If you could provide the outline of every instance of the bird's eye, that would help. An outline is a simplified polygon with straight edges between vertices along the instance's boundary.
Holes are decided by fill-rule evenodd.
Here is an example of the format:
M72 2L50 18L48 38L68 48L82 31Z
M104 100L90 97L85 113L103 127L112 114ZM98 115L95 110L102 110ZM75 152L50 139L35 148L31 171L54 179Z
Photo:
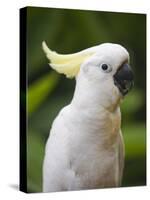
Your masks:
M110 65L106 64L102 64L101 67L101 68L103 72L107 72L107 73L111 71L112 71L112 69Z

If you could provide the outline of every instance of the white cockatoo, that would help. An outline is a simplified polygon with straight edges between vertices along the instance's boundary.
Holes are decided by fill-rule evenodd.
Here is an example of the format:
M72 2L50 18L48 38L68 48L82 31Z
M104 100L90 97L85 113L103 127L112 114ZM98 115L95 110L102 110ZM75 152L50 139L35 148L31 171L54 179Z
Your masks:
M120 45L111 43L106 43L86 49L77 53L66 55L59 54L49 49L44 41L42 45L44 51L47 57L50 61L50 66L59 73L65 74L67 77L71 78L76 77L76 82L75 91L71 103L63 108L59 113L53 123L51 128L49 137L46 145L43 169L43 192L50 192L70 190L93 189L97 188L114 187L120 186L123 172L124 162L124 145L121 130L121 120L120 103L123 98L131 88L133 84L133 74L129 64L129 55L126 49Z

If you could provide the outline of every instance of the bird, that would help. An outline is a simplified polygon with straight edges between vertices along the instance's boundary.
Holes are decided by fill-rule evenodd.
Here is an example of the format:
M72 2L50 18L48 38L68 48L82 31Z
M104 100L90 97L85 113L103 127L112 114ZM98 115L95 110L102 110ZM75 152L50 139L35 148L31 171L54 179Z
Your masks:
M134 76L133 71L129 63L130 59L129 54L126 48L119 44L111 43L103 43L80 51L72 54L60 54L50 49L47 45L45 41L42 41L42 47L44 52L49 61L50 67L57 72L64 75L68 78L75 78L75 90L70 104L61 109L52 124L46 144L43 165L43 192L52 192L103 188L120 187L122 182L125 154L125 150L123 137L121 129L121 114L120 105L125 97L133 86L134 80Z

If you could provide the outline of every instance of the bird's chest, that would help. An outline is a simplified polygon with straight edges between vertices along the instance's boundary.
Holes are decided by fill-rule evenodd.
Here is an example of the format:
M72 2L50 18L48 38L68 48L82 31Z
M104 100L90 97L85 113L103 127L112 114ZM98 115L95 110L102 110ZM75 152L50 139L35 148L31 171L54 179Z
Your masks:
M73 172L72 180L71 183L73 188L74 188L76 184L82 188L90 188L109 187L118 185L119 176L118 171L118 153L117 144L108 149L101 147L97 145L93 146L87 145L88 146L83 145L83 146L78 148L78 151L76 148L76 154L74 150L74 152L71 157L70 162L70 169L69 171Z
M84 119L82 126L81 123L75 126L74 133L69 140L70 141L68 145L68 151L70 155L70 169L74 172L75 180L82 183L84 183L85 188L90 185L95 188L100 186L102 187L111 186L117 185L118 175L118 134L120 127L120 114L116 112L114 116L113 114L105 116L107 118L100 121L92 121L88 119ZM89 122L89 124L86 123Z
M71 133L68 137L68 144L70 148L81 149L86 151L90 149L96 149L96 150L100 148L107 149L112 146L114 145L117 140L117 137L120 130L121 122L121 117L120 110L116 110L116 111L112 113L108 112L103 112L94 114L90 113L90 112L86 115L79 114L77 118L75 120L71 120L70 126L69 127L69 131L71 131Z

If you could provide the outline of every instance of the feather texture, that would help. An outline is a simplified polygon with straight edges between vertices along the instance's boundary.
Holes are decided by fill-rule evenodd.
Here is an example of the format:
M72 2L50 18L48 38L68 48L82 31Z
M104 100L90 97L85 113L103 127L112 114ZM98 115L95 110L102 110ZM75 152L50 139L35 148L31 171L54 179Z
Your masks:
M64 74L69 78L71 78L75 77L78 73L80 69L80 66L84 61L85 60L90 57L93 53L92 48L90 52L89 49L86 51L82 51L77 53L65 55L59 54L54 51L51 51L43 40L42 47L47 57L50 61L50 66L59 73Z
M73 98L69 105L63 108L59 113L53 123L46 146L43 168L43 192L49 192L71 190L90 189L94 188L115 187L120 186L123 172L124 160L124 150L121 129L121 120L120 103L122 99L122 96L114 83L113 77L120 65L130 59L127 51L122 46L114 44L104 44L84 50L78 53L67 55L61 55L50 50L44 41L43 45L43 49L51 63L51 67L55 69L57 72L65 74L68 77L72 77L76 76L76 86ZM109 73L102 70L101 65L106 62L110 67Z

